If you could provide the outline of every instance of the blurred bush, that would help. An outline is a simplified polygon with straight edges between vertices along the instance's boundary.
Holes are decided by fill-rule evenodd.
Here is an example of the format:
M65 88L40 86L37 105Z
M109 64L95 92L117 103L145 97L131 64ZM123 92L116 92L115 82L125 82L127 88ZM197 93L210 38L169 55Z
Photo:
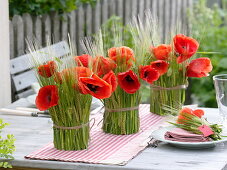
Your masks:
M33 15L40 15L48 13L54 11L61 13L65 12L69 12L76 9L79 5L85 4L89 4L93 5L95 4L97 0L9 0L9 9L10 17L12 17L14 15L20 15L24 13L29 13Z
M216 4L211 8L207 7L207 0L200 0L194 4L194 8L188 13L190 24L191 30L194 38L198 39L200 43L199 51L210 52L220 52L216 54L205 55L201 55L201 57L209 57L212 61L213 66L213 70L209 77L201 78L202 79L197 78L191 79L190 86L191 84L191 92L193 101L201 106L210 107L217 107L216 100L215 92L212 77L214 75L223 73L227 74L227 37L226 39L227 31L227 1L225 0L222 1L222 9Z

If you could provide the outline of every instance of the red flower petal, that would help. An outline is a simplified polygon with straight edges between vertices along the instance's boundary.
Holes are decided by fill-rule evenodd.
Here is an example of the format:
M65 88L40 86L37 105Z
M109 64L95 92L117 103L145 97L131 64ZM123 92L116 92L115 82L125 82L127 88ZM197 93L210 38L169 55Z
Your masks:
M136 74L131 70L129 70L129 71L121 73L118 74L118 83L121 88L127 93L132 94L136 92L140 87L140 83Z
M204 111L200 109L197 109L193 111L193 114L200 118L204 115Z
M205 77L209 75L208 73L212 71L212 66L211 62L209 58L203 57L204 58L200 58L190 61L192 62L188 65L187 70L187 76L190 77L196 77L200 78L201 77Z
M158 61L151 62L151 66L152 68L157 70L159 72L160 76L164 74L168 71L168 67L169 65L166 61L162 60L156 60Z
M150 66L152 65L148 65L146 66L140 66L139 73L140 71L140 78L151 84L155 81L158 80L159 76L159 72L155 69Z
M111 85L112 85L112 92L114 92L116 90L117 86L117 79L113 71L111 70L108 74L104 75L103 80L104 80Z
M129 69L132 65L135 60L133 50L131 48L124 46L120 47L113 47L108 50L108 56L117 63L118 66L126 66L127 69Z
M57 105L58 103L59 98L58 93L58 89L56 85L47 85L49 86L45 86L41 88L40 89L36 98L36 105L38 109L42 111L45 110L49 109L49 108Z
M157 60L166 60L168 59L171 52L171 47L170 45L162 44L158 46L153 48L153 53Z
M194 39L190 37L188 37L182 34L180 34L176 35L173 39L174 43L175 52L179 54L178 59L177 57L177 62L180 63L184 62L186 60L196 53L197 50L199 46L199 43Z
M78 66L81 66L88 67L90 62L92 61L92 56L91 56L87 54L82 54L84 55L74 57L75 60Z
M43 77L48 78L52 76L56 71L57 70L57 66L55 62L53 61L48 61L48 63L44 65L40 65L38 68L38 74L42 76Z
M97 76L98 75L93 74L92 77L88 78L86 77L82 77L79 79L81 83L80 85L83 93L85 94L89 94L99 99L109 98L111 95L112 90L112 86L108 83L102 79Z
M93 70L98 76L102 76L102 75L106 74L112 70L114 70L116 67L117 66L113 60L109 58L105 58L102 56L98 56L94 58L93 63Z
M180 110L177 121L178 122L176 123L183 124L186 119L183 114L182 116L182 113L186 113L189 114L194 115L193 110L189 108L185 107L181 110Z

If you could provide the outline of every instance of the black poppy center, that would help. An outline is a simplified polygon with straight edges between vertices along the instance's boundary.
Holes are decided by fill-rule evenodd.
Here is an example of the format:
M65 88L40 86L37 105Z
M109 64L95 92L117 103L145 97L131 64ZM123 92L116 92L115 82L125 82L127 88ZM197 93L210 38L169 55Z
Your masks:
M145 79L147 76L148 78L148 73L149 75L148 71L145 71L144 74Z
M51 102L51 95L47 95L47 101L50 102Z
M161 63L156 63L157 68L158 67L161 67Z
M92 84L87 84L87 88L88 87L90 91L96 92L99 86L96 86Z
M125 77L126 81L130 82L134 82L134 80L130 77L132 76L128 75Z

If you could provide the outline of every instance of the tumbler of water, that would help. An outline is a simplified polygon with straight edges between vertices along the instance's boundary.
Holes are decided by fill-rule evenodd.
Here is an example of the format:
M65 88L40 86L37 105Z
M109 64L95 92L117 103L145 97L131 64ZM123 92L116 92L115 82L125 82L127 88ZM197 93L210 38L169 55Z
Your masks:
M216 75L213 77L214 83L216 94L216 98L219 110L220 116L221 114L222 119L223 123L222 121L223 126L227 127L227 74L219 74L221 75Z

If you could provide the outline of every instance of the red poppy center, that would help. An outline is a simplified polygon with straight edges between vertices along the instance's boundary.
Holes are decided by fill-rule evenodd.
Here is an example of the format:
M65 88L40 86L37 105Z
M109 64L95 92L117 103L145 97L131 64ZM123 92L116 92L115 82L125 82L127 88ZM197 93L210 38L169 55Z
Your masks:
M96 92L99 86L96 86L92 84L87 84L87 88L88 87L90 91Z
M134 81L131 77L130 75L127 75L125 78L126 81L130 82L134 82Z

